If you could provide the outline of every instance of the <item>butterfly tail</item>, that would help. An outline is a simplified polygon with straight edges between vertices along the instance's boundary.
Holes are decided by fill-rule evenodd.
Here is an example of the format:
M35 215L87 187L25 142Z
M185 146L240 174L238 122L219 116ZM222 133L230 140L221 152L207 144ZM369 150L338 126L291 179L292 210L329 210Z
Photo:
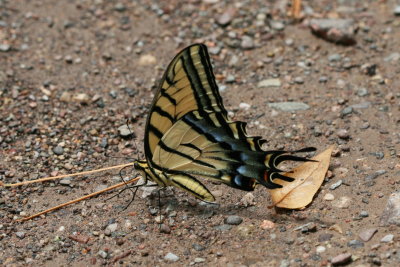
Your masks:
M263 177L256 180L261 184L270 189L280 188L283 186L274 182L275 179L279 179L284 181L291 182L295 180L294 178L286 176L280 173L284 172L278 168L279 164L285 161L310 162L315 162L315 160L310 159L294 155L296 153L301 153L317 151L315 147L307 147L302 149L294 151L265 151L265 160L266 170Z

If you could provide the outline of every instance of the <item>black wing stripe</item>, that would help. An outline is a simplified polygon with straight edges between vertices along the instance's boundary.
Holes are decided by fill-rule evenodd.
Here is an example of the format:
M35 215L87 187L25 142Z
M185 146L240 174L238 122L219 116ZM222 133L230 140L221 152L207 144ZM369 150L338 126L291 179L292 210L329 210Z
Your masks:
M188 159L197 164L205 166L210 168L214 168L214 166L210 164L203 161L197 160L192 157L181 152L173 149L169 147L161 140L160 139L159 144L160 148L172 154L175 154L187 159Z
M202 45L199 49L200 58L203 66L204 66L206 76L207 76L208 83L210 86L212 90L212 92L218 106L219 110L214 109L215 111L219 111L223 113L225 117L226 115L227 117L227 112L224 107L222 99L219 93L218 87L216 83L214 73L213 75L212 67L210 59L206 46Z

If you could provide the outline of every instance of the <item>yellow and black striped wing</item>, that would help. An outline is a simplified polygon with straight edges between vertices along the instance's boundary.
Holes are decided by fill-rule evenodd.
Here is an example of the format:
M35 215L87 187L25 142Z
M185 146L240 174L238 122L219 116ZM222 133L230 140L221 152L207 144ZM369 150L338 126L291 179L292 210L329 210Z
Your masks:
M259 137L252 137L247 135L244 122L229 121L218 90L206 46L199 44L195 44L181 51L173 60L168 67L151 107L146 126L145 143L146 163L138 164L138 168L142 170L148 178L153 180L163 187L172 185L187 191L199 198L206 201L214 201L211 192L196 178L200 177L216 180L238 189L252 191L258 183L270 188L282 187L272 181L276 178L290 181L294 179L281 175L277 165L284 160L307 161L307 159L291 155L284 151L262 151L261 146L264 141ZM297 152L313 151L313 148L306 148Z
M160 86L154 98L146 124L145 147L146 159L152 164L153 154L160 140L164 135L174 124L178 120L188 113L192 111L198 110L202 113L216 112L221 113L226 117L226 113L215 80L206 46L202 44L194 44L181 51L172 61L169 65L161 81Z

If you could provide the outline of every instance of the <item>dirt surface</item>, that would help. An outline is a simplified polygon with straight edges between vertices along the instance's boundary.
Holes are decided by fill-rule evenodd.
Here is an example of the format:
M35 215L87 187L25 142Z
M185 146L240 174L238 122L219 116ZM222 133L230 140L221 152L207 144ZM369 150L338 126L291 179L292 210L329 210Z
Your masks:
M161 211L165 224L159 229L158 194L143 198L142 190L131 205L124 209L132 196L129 190L111 199L117 191L88 200L24 223L15 223L17 219L119 182L118 170L94 175L9 189L0 189L0 266L86 266L90 265L155 266L328 266L334 263L355 266L400 266L399 227L385 223L381 217L390 195L398 190L400 178L400 85L399 74L400 18L394 15L395 1L303 1L303 22L294 22L287 15L288 1L187 1L111 1L93 0L49 1L0 1L0 182L9 183L127 163L134 158L143 158L143 138L146 115L159 80L168 63L179 50L192 43L203 42L209 46L224 103L235 119L248 122L248 132L268 139L267 149L296 149L315 145L320 152L332 144L336 146L327 178L311 205L301 211L284 211L266 208L271 204L267 190L259 188L250 195L223 185L207 183L220 205L205 205L177 189L161 191ZM306 24L312 18L352 18L358 30L354 37L357 43L350 46L339 45L314 36ZM282 111L267 104L287 101L304 103L303 110ZM127 118L135 121L130 125L136 138L121 136L118 128L126 124ZM259 82L271 79L277 86L262 87ZM136 172L125 168L126 175L133 176ZM376 233L366 241L360 236Z

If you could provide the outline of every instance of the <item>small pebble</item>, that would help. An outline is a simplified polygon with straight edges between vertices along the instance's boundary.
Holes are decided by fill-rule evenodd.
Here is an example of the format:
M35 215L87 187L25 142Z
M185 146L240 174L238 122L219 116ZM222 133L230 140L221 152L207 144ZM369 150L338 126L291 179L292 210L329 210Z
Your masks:
M24 232L19 231L15 233L18 238L23 239L24 239L25 235L25 232Z
M359 235L360 239L361 239L365 242L369 241L374 235L378 230L377 228L371 228L366 230L365 230L360 233Z
M296 77L294 80L295 83L299 84L303 84L304 82L304 81L302 77Z
M276 78L272 79L267 79L260 81L257 85L258 88L262 88L275 87L279 87L281 86L281 82L280 79Z
M344 209L349 207L351 203L351 198L346 196L343 196L338 199L333 201L332 204L333 206L337 208Z
M201 263L207 261L205 260L207 259L198 257L194 259L194 262L197 263Z
M243 221L244 220L240 217L236 215L232 215L225 218L224 222L229 225L238 225L242 223Z
M164 260L173 262L177 262L180 258L176 255L170 252L169 253L168 252L164 258Z
M328 193L322 198L327 201L331 201L335 199L334 195L330 193Z
M316 249L317 254L318 253L322 253L326 251L326 247L322 246L317 246Z
M331 259L331 263L334 265L342 265L351 262L352 256L350 253L343 253L345 254L340 254Z
M393 241L394 237L394 236L393 234L389 234L385 236L380 240L382 243L388 243Z
M239 108L242 109L246 110L250 109L251 105L243 102L239 104Z
M62 155L64 153L64 149L60 146L57 146L53 148L53 153L57 155Z
M105 259L108 257L108 253L107 252L103 250L99 250L97 254L102 258Z
M350 135L348 131L345 129L341 129L339 130L338 130L337 134L339 138L344 139L349 139Z
M329 190L334 190L341 186L341 185L343 182L343 180L338 180L337 182L333 184L329 187L331 189Z
M350 247L355 248L355 249L358 248L364 247L364 243L358 240L353 240L349 241L347 245Z

